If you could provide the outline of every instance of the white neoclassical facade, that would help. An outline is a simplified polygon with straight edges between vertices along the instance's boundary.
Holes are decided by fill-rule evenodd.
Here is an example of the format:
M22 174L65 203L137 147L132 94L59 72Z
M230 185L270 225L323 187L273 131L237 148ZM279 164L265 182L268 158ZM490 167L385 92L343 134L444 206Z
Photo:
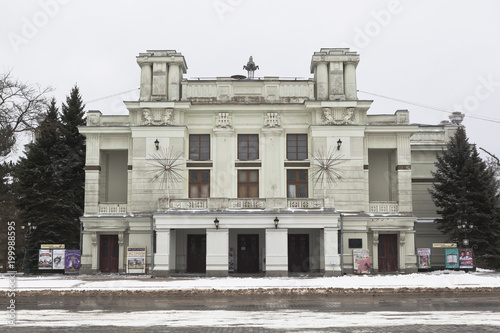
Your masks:
M358 100L355 74L360 55L347 49L322 49L313 54L310 69L314 76L308 79L281 79L277 77L249 78L239 75L206 79L184 79L187 67L183 54L170 50L154 50L138 54L137 62L141 68L140 100L124 102L130 113L126 116L107 116L98 111L88 111L87 125L80 128L87 141L84 226L83 235L82 271L87 273L106 272L126 272L126 247L147 246L147 267L156 276L166 276L176 272L222 276L232 273L264 273L269 276L282 276L294 272L315 272L330 275L353 272L353 249L369 249L371 272L393 272L406 273L416 271L416 223L434 220L436 213L426 188L432 183L431 174L436 152L442 150L457 126L449 123L427 126L410 123L408 110L399 110L392 114L368 115L371 100Z

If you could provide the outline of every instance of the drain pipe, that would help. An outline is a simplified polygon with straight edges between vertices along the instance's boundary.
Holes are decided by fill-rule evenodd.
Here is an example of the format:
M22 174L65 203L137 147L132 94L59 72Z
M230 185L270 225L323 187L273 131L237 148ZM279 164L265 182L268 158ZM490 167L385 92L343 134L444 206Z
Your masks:
M151 239L150 247L151 263L151 278L153 277L154 259L154 250L153 252L154 246L154 239L153 220L153 214L151 214L150 217L150 221Z
M341 253L340 261L341 271L341 276L345 275L344 274L344 260L343 253L344 255L343 243L343 220L344 214L342 213L340 213L341 229L340 245Z

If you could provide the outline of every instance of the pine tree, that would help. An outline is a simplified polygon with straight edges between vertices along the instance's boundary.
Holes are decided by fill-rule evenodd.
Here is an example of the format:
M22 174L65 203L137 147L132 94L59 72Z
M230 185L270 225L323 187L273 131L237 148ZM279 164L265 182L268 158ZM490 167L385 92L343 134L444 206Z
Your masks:
M473 248L478 259L491 267L500 268L500 226L498 200L498 185L494 176L494 172L480 157L475 147L469 144L464 127L459 127L455 135L450 141L442 155L437 155L436 171L432 173L436 181L430 191L433 200L441 217L438 221L438 229L444 234L448 235L451 241L461 244L464 236L457 228L458 221L466 220L474 225L474 229L467 236Z
M61 138L62 126L59 119L55 100L53 99L45 117L36 132L36 142L30 145L25 157L21 158L16 167L15 173L17 193L19 197L17 205L22 210L21 217L24 222L31 222L37 225L37 230L32 234L30 247L34 249L39 248L40 244L65 244L73 247L79 239L79 229L74 227L73 223L68 223L65 213L67 206L64 193L65 179L62 170L63 164L61 160L65 153L64 143Z
M86 153L85 146L85 137L79 133L78 127L85 125L85 118L84 105L77 86L75 85L72 89L69 96L66 97L66 103L62 103L62 112L61 116L62 128L61 135L64 146L66 149L65 155L61 161L64 167L62 175L65 180L63 191L65 200L67 204L65 214L67 221L73 224L79 228L80 222L79 218L83 215L84 201L85 167L85 157ZM75 244L74 248L80 248Z

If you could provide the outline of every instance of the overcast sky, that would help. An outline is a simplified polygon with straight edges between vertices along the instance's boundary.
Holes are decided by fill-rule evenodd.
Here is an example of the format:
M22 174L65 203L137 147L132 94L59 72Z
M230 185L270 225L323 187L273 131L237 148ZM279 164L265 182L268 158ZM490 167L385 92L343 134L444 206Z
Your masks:
M500 0L420 0L416 1L396 0L286 0L165 0L161 1L135 0L109 1L43 0L3 1L0 13L0 70L13 69L13 75L21 80L52 87L59 106L76 83L79 87L87 110L99 110L104 114L124 114L128 111L120 101L137 99L141 72L135 57L141 52L154 49L173 49L184 55L189 68L184 78L226 76L247 73L241 69L251 54L260 69L255 76L311 77L310 64L312 54L324 47L348 47L360 54L361 58L357 71L358 99L374 100L369 114L393 113L398 109L409 109L412 123L436 124L448 118L450 111L466 112L465 124L470 141L500 157L500 115L497 110L500 103Z

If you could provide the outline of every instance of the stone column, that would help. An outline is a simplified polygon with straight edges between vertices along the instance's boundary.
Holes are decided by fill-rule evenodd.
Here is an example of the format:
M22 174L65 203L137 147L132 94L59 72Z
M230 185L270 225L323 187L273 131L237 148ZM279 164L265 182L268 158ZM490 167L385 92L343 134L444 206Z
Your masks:
M410 134L398 134L397 139L397 164L396 168L397 174L397 185L399 208L399 212L410 214L412 213L412 198L411 175L411 162L410 139Z
M124 256L125 258L124 241L124 234L123 232L119 232L118 235L119 254L118 263L118 271L119 273L123 273L126 271L125 268L125 263Z
M152 76L152 67L151 63L146 62L142 62L141 64L140 62L141 70L141 75L140 96L140 101L147 101L151 100L151 96Z
M346 100L357 100L357 96L356 75L356 70L355 63L351 62L346 62L348 63L344 63L344 74L345 92L345 96Z
M372 265L373 271L374 273L378 273L378 268L379 270L378 263L378 252L379 238L379 234L376 230L374 233L373 231L373 245L372 249L373 253L373 260Z
M153 71L152 100L167 100L167 92L168 70L167 63L153 63Z
M86 155L85 178L85 201L84 212L89 215L98 213L99 191L100 162L100 135L96 134L87 134L86 139Z
M266 229L266 276L288 276L288 229L278 228L280 229Z
M206 277L223 276L228 276L229 262L228 258L229 254L229 229L207 229L206 234L207 238L206 243Z
M340 257L338 250L338 238L339 228L324 228L324 250L325 272L325 276L341 276Z
M343 62L329 62L329 100L345 100L344 89L344 83Z
M405 273L406 263L406 253L405 249L406 237L406 233L403 231L401 231L399 237L399 254L398 271L401 273Z
M213 168L211 172L211 181L210 196L214 198L220 198L237 197L237 193L232 193L236 188L227 185L229 184L233 184L237 176L234 167L235 156L234 155L234 146L236 141L234 138L234 130L230 129L214 129L212 140L214 141L211 146L213 147L217 147L217 149L211 149L211 158L213 161Z
M175 63L169 63L168 70L168 100L171 101L179 101L180 99L180 69L179 64Z
M153 276L169 276L170 270L170 254L175 255L175 253L171 253L171 248L170 243L171 237L171 233L170 229L162 229L156 228L156 252L154 256L154 261Z
M326 62L322 62L317 64L315 68L316 73L316 96L317 100L328 100L328 71L327 64Z
M97 266L98 260L98 249L97 245L98 237L96 232L92 232L91 234L92 246L92 262L91 267L92 273L93 273L97 272L98 268L98 264Z
M286 198L286 186L282 185L286 183L286 176L283 170L283 165L285 157L285 149L282 150L284 137L282 128L264 128L262 131L262 143L260 144L261 152L262 168L263 172L259 175L261 180L262 187L261 194L263 198Z

